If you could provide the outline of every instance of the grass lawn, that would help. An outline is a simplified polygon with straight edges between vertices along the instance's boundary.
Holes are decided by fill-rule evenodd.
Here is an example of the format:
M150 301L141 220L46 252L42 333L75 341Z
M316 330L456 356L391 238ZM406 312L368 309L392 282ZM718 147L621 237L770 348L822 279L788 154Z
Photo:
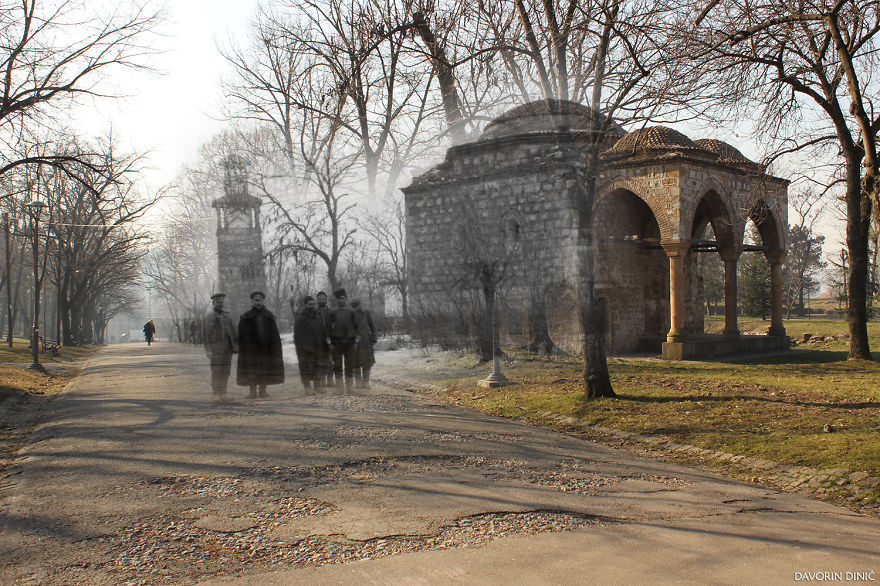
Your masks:
M76 375L76 363L94 353L95 347L62 347L59 351L59 355L55 356L50 352L40 353L40 362L46 365L50 373L42 373L22 367L32 362L32 356L28 340L15 338L11 350L4 339L0 348L0 403L13 394L22 392L29 393L48 394L59 391Z
M612 381L617 398L584 399L581 362L574 358L546 359L514 351L504 366L505 375L519 384L497 389L481 389L475 382L489 373L490 367L466 356L444 363L440 369L422 370L433 382L446 386L445 395L450 400L489 413L522 419L538 424L548 423L546 412L562 414L611 428L665 437L682 444L820 469L843 468L880 477L880 362L847 361L847 340L803 344L788 354L717 362L676 362L647 358L609 358ZM786 321L788 335L798 338L805 332L825 337L847 334L846 322L814 319ZM868 325L872 349L880 357L880 322ZM761 320L742 320L741 329L748 332L762 326ZM874 501L880 499L880 487L869 497Z

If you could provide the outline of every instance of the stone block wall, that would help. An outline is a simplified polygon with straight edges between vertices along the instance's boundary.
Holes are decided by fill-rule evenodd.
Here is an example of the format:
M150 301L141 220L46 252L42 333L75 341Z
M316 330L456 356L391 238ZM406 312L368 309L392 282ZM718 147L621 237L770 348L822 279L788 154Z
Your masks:
M405 187L412 313L452 314L466 294L472 300L479 297L479 280L465 268L468 258L507 259L506 279L500 292L512 314L500 319L508 326L528 312L528 300L536 291L548 301L548 328L555 343L568 352L579 353L581 336L575 293L575 248L577 233L577 212L572 195L577 187L575 172L583 167L583 152L569 134L536 131L525 135L490 138L451 148L444 162ZM694 238L695 216L708 193L712 222L720 227L717 244L724 245L722 234L739 249L750 210L761 200L771 210L780 246L784 248L787 213L787 182L712 159L705 154L670 152L639 155L615 160L599 175L594 216L597 291L606 308L606 344L609 351L658 350L670 328L669 285L669 260L660 243L688 242ZM696 269L698 252L688 252L684 264L685 333L703 333L704 300Z
M650 209L632 193L620 190L601 198L597 203L595 211L595 239L598 267L596 287L599 295L606 303L607 345L612 351L658 350L668 331L668 285L669 275L668 260L663 250L659 248L659 227Z
M505 264L506 277L499 292L516 315L502 317L502 323L520 322L527 310L528 298L533 291L544 291L553 283L563 281L568 273L576 229L574 210L568 194L571 186L571 162L557 144L542 142L513 142L500 140L491 145L478 143L452 149L445 164L406 189L407 243L409 252L411 304L415 312L432 312L436 308L448 307L463 290L479 290L479 279L466 265L469 259L499 260ZM571 151L572 158L579 154Z

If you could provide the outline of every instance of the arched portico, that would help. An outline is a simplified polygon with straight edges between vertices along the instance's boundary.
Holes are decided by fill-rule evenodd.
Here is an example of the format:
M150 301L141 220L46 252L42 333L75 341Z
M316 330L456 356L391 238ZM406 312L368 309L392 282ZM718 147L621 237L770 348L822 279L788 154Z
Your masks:
M780 228L780 223L770 207L765 201L759 200L750 210L748 217L755 225L761 237L763 253L770 267L771 281L771 318L770 335L786 336L783 322L783 265L786 255L783 236L784 232Z
M603 193L594 206L594 235L597 297L605 300L607 344L616 350L641 351L659 350L669 327L668 289L669 285L668 261L660 245L661 231L654 212L644 199L628 189L619 188Z
M733 216L725 199L720 196L718 188L708 189L695 206L691 224L691 241L703 246L697 250L707 253L718 252L724 264L724 288L725 322L723 333L727 335L739 335L737 320L737 265L742 249L742 243L733 221ZM714 237L711 241L703 242L702 237L707 226L711 226Z

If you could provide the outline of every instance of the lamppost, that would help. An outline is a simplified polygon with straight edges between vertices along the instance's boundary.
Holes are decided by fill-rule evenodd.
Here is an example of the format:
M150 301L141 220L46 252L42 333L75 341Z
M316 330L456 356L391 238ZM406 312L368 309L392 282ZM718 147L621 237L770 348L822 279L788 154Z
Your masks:
M9 212L4 212L5 243L5 260L7 280L7 300L6 313L8 330L7 343L10 349L13 347L13 334L12 313L13 297L11 283L11 256L10 237L11 229Z
M34 297L33 328L31 345L32 349L32 363L29 368L40 371L45 371L44 367L40 364L39 359L40 344L39 333L40 295L39 260L39 221L41 212L47 205L36 197L34 200L26 204L32 220L33 232L33 238L32 242L33 256Z

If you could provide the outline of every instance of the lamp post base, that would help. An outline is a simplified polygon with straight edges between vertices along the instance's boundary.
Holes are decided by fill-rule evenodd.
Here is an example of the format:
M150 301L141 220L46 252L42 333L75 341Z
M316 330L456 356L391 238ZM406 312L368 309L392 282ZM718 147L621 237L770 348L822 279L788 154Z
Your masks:
M493 372L489 374L486 379L479 380L477 383L479 387L486 388L496 388L513 384L511 381L504 376L500 369L500 359L496 356L494 359L494 365Z

